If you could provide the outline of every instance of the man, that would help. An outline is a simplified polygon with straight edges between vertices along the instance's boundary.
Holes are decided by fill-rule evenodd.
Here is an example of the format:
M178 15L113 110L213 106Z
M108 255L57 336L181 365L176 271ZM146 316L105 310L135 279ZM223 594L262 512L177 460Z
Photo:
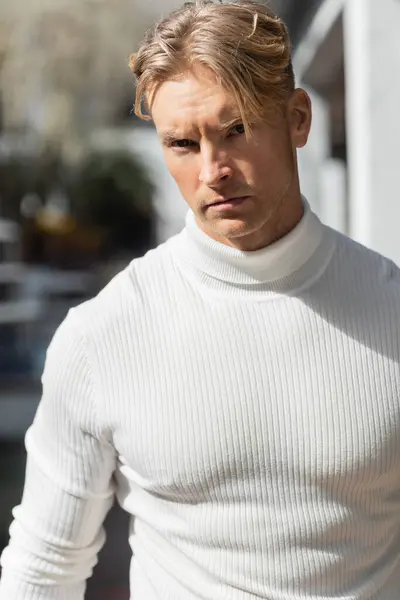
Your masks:
M131 63L138 82L136 112L152 116L163 146L167 164L190 208L184 231L121 272L95 299L71 311L50 345L43 378L43 398L26 440L28 459L24 497L14 514L10 544L4 553L0 600L82 600L85 585L105 538L101 526L115 496L132 518L129 538L132 549L131 587L134 600L239 600L260 598L268 600L398 600L400 587L400 388L399 349L400 273L392 263L322 225L301 197L295 152L306 143L311 121L310 102L305 92L294 87L287 30L281 21L257 3L238 0L231 4L204 2L186 5L150 31Z

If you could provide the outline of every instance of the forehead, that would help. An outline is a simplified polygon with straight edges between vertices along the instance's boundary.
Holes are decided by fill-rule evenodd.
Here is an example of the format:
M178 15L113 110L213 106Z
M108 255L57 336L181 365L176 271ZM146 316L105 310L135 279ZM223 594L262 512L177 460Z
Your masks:
M216 79L212 74L204 70L195 72L190 72L175 80L169 80L158 86L154 93L149 95L152 117L158 130L175 128L180 129L185 128L200 129L219 125L223 122L240 117L240 111L233 97Z

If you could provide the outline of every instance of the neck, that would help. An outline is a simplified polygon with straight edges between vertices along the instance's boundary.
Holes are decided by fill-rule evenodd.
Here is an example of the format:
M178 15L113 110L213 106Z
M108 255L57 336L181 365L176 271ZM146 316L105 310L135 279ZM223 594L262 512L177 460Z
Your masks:
M320 272L331 255L332 245L332 238L309 207L304 199L303 216L298 224L280 239L257 251L242 251L213 239L198 226L193 211L188 212L185 228L182 233L171 240L170 246L176 260L191 282L200 284L202 290L207 290L213 294L220 294L234 298L243 297L264 300L301 289Z
M231 247L244 252L250 252L260 250L269 246L284 237L293 230L302 219L304 212L304 208L300 192L293 198L285 198L273 208L263 227L246 234L231 238L223 236L214 230L208 227L206 223L196 220L198 225L203 231L207 235L212 239L227 246Z

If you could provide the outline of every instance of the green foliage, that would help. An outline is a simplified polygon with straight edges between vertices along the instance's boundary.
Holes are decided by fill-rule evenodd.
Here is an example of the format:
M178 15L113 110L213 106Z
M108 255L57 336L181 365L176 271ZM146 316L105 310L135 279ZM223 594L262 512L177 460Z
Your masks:
M2 216L8 218L15 220L19 220L19 208L20 202L24 195L32 190L33 184L33 180L32 169L22 161L13 157L0 161L0 196L2 204Z
M20 203L25 194L32 193L37 195L44 206L54 189L61 189L68 198L71 214L80 229L97 231L106 242L106 256L122 250L140 252L148 248L152 243L153 212L152 207L153 184L142 163L127 150L97 150L90 152L78 166L67 166L59 156L51 152L40 152L34 157L17 156L9 157L0 163L0 193L3 215L16 221L20 221Z
M75 174L73 183L70 193L72 211L78 222L86 226L105 229L110 233L111 244L126 248L132 248L139 247L146 243L144 238L149 236L149 229L152 219L152 200L153 186L142 164L127 151L94 151L89 155Z

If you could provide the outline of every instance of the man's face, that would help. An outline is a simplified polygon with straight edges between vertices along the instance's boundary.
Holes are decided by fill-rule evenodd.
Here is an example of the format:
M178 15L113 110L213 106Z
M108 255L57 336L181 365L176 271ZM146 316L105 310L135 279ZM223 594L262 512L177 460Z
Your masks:
M305 92L296 91L288 106L287 114L283 115L277 113L272 119L252 124L252 137L247 140L238 108L233 98L216 80L210 71L199 67L178 80L170 80L160 85L150 98L152 116L162 143L167 167L177 183L184 198L194 213L199 226L211 237L226 244L243 249L256 249L266 245L273 234L274 223L281 207L295 192L298 185L296 159L296 148L306 143L309 127L306 114L310 109Z

